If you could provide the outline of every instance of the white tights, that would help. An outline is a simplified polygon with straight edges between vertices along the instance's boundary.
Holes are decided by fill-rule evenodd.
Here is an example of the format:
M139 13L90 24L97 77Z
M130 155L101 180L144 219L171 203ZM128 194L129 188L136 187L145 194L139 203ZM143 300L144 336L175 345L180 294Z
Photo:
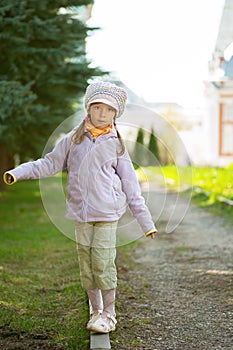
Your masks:
M99 312L101 309L103 312L103 314L110 314L114 316L115 317L116 316L115 311L115 299L116 289L105 290L101 290L97 288L96 289L88 290L87 291L88 296L91 304L93 314L94 313L95 314Z

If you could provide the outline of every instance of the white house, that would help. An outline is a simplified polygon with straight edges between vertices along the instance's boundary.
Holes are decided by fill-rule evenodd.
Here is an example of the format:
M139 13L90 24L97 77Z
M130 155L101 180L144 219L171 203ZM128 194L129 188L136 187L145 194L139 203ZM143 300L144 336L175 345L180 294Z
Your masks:
M204 137L203 151L205 152L206 161L207 165L220 166L226 166L233 163L233 0L225 0L225 3L221 20L215 48L212 60L209 64L209 79L205 83L206 114L203 119Z

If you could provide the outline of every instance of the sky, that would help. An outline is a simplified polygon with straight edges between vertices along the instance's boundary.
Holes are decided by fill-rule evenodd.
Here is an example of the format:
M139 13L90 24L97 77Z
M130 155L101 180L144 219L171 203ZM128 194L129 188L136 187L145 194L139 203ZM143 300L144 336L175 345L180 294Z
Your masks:
M207 78L208 70L208 62L211 58L214 49L223 7L225 0L95 0L91 18L88 22L88 26L97 26L101 29L94 32L87 42L87 54L93 65L110 71L135 93L149 102L175 102L185 106L199 106L202 102L204 85L203 81Z

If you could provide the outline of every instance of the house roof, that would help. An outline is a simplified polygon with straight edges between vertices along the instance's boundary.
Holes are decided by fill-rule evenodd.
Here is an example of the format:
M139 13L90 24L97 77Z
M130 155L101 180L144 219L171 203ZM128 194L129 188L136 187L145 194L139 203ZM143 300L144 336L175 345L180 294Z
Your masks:
M222 68L224 72L224 76L228 77L229 78L233 78L233 55L229 61L223 61L222 66Z
M220 23L219 28L217 39L216 41L215 52L217 52L221 55L228 46L232 43L233 39L233 19L232 21L233 15L233 1L231 0L225 0L222 16Z

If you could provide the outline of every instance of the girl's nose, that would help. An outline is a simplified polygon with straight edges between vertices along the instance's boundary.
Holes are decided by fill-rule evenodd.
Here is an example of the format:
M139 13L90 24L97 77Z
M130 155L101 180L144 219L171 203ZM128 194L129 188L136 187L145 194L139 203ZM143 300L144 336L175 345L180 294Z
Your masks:
M101 111L101 113L100 113L102 117L105 117L107 115L107 111L106 108L102 108Z

